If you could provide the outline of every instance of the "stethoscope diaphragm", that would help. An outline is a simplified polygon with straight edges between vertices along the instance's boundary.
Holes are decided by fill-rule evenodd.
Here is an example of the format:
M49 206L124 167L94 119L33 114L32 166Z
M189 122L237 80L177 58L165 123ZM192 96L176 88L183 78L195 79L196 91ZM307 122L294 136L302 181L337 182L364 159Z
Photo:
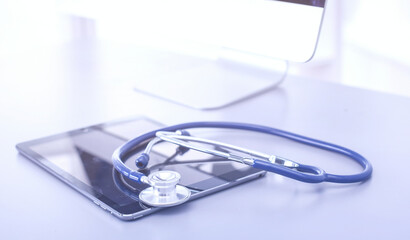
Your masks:
M140 192L139 197L140 201L148 205L156 207L168 207L178 205L183 203L187 201L191 195L191 191L187 188L178 184L179 180L181 177L179 173L173 171L165 170L154 172L148 176L148 181L151 186L145 189Z

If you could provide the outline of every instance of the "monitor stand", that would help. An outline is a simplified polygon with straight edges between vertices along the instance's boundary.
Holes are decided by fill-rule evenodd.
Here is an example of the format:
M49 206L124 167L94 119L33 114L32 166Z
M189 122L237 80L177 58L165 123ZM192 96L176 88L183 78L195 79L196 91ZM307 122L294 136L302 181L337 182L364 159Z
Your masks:
M145 77L136 81L135 90L164 100L169 101L192 108L203 110L210 110L222 108L254 96L271 89L278 85L286 76L288 65L286 61L270 60L264 62L265 68L259 65L240 62L223 58L215 60L186 56L179 56L174 59L170 59L165 63L168 67L168 71L159 71L160 73Z

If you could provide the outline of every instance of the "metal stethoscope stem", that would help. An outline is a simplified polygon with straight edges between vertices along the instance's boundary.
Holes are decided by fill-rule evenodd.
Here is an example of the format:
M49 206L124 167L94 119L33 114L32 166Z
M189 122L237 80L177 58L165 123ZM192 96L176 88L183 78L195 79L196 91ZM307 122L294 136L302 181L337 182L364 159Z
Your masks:
M155 133L157 137L149 143L144 152L145 154L149 154L153 146L157 143L161 141L166 141L178 145L187 149L190 149L223 158L233 161L249 165L252 165L254 159L249 157L250 156L256 157L262 160L268 161L272 163L279 164L291 168L296 168L300 165L293 161L275 155L271 155L241 147L217 141L213 140L190 136L185 130L185 136L183 131L169 132L163 131L159 131ZM219 147L224 149L228 149L243 153L249 155L245 157L230 153L195 145L188 142L194 142L208 144Z

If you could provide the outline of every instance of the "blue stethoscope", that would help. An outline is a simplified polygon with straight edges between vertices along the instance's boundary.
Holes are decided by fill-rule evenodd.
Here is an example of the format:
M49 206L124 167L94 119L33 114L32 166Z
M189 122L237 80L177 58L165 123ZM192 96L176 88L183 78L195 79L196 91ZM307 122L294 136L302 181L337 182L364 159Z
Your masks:
M166 141L180 146L183 152L190 149L209 154L240 163L259 169L278 174L300 181L310 183L330 182L337 183L352 183L365 181L370 178L372 171L372 166L369 161L359 154L349 149L333 144L273 128L265 126L243 123L221 122L192 122L167 127L146 133L127 142L114 151L112 158L114 167L118 171L124 176L136 182L150 185L151 186L141 191L138 198L144 203L151 206L160 207L166 207L178 205L188 200L191 194L190 190L185 187L178 184L180 178L180 174L176 172L166 170L154 172L147 176L140 172L130 168L124 164L126 159L138 146L149 141L143 153L138 156L135 161L136 165L139 169L145 168L149 161L149 154L154 145L160 142ZM326 173L323 169L313 166L301 164L275 155L267 154L220 142L191 136L187 130L195 128L217 128L245 130L274 135L292 140L301 143L326 150L344 155L351 158L361 165L363 169L361 173L350 175L338 175ZM207 148L194 143L204 143L219 147L214 149ZM216 149L233 150L236 152L221 151ZM237 154L242 152L244 156Z

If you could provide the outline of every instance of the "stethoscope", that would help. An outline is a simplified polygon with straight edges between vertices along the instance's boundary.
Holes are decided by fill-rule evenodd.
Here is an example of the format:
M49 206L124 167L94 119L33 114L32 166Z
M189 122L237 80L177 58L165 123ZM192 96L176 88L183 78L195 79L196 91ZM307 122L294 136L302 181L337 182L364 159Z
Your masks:
M191 195L191 191L187 188L178 184L181 177L178 172L166 170L157 171L152 173L147 176L139 171L132 169L125 165L125 160L143 143L148 143L143 153L137 156L135 163L139 169L143 169L148 165L150 153L154 145L164 141L179 145L179 152L185 152L191 149L250 166L259 169L278 174L300 181L310 183L330 182L337 183L352 183L365 181L370 178L372 171L372 166L369 161L359 154L349 149L333 144L303 136L277 129L265 126L243 123L221 122L191 122L167 127L146 133L127 142L115 150L112 157L114 168L125 177L138 183L151 185L139 193L139 200L145 204L156 207L168 207L178 205L187 201ZM191 136L187 130L195 128L218 128L242 130L246 130L278 136L301 143L347 156L354 160L361 165L363 169L361 173L350 175L338 175L326 173L323 169L314 166L302 164L279 156L264 153L229 144L207 139ZM216 146L214 150L195 143L199 143Z

